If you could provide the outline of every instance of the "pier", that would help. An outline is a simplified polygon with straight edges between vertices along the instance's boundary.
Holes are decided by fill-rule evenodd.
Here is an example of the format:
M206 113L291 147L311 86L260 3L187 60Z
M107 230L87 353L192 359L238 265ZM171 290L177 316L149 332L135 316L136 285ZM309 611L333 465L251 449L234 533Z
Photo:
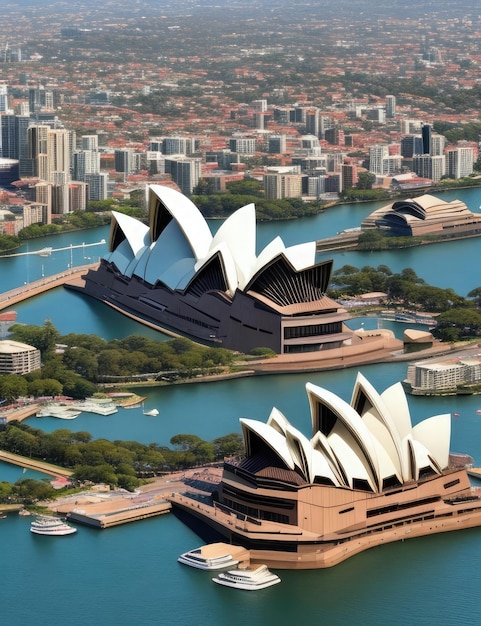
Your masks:
M99 242L77 244L75 245L71 244L67 246L59 248L54 248L49 246L39 249L31 251L27 251L18 253L12 253L0 255L0 258L7 258L14 257L35 255L42 256L49 256L54 252L70 250L81 248L84 248L106 244L106 240L104 239Z

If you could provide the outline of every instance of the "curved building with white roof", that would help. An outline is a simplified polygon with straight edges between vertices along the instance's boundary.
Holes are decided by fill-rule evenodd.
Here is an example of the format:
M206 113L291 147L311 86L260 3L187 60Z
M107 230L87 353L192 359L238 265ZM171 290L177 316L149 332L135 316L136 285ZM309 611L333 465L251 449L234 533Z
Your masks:
M455 455L449 455L451 414L433 416L413 425L403 388L400 382L379 394L362 374L358 373L350 403L324 388L307 382L306 388L311 415L312 431L310 439L293 427L278 409L273 409L266 423L244 418L240 419L245 445L245 458L225 460L222 479L209 506L183 496L172 497L173 506L189 515L200 535L206 527L228 542L250 548L252 562L263 562L273 567L296 568L328 567L374 545L434 533L481 525L481 497L471 488L466 469Z
M350 316L337 303L326 296L333 261L316 263L316 242L286 247L278 236L257 255L255 207L251 204L241 208L225 220L214 236L196 206L184 195L166 186L154 185L149 188L149 225L114 211L112 215L109 252L102 260L98 269L88 271L83 288L70 285L149 325L181 334L216 345L245 352L257 347L268 347L279 353L300 353L341 347L350 341L353 333L343 324Z

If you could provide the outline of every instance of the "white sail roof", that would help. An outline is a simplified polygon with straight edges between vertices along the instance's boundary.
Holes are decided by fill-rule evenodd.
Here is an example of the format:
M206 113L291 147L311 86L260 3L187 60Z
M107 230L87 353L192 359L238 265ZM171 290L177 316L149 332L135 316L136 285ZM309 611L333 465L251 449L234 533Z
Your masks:
M313 426L318 427L309 441L298 429L293 427L278 409L273 408L266 424L253 420L241 419L247 455L261 452L258 442L253 439L254 435L283 461L286 467L294 469L309 483L320 483L379 492L387 487L422 478L425 474L439 473L449 465L450 418L448 414L431 417L412 427L406 400L401 397L402 386L391 386L386 394L379 394L361 374L356 381L352 399L360 412L333 393L310 383L306 384ZM393 419L393 402L396 397L399 402L394 408L395 415ZM399 431L405 435L400 439Z

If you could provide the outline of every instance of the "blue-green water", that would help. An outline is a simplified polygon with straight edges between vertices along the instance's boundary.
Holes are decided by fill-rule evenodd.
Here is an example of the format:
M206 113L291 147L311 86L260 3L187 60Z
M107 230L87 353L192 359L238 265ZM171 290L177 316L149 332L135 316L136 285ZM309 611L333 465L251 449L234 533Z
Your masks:
M177 555L201 543L197 536L171 515L103 531L80 527L76 535L62 538L36 537L29 532L30 519L11 514L0 522L0 624L54 626L58 624L157 625L285 625L314 621L332 625L369 624L449 625L480 622L477 598L480 586L481 528L403 542L372 549L328 570L291 572L281 571L282 584L256 593L239 592L214 585L209 574L178 565ZM357 370L348 369L328 372L260 377L203 384L180 385L146 390L146 409L157 407L161 413L156 417L144 416L141 409L122 410L108 417L83 414L67 426L110 439L130 439L167 444L174 434L189 432L208 439L239 430L239 417L249 417L265 421L273 405L279 408L295 426L310 435L310 417L304 386L308 381L325 386L349 401ZM395 271L410 266L430 284L451 288L463 295L481 283L478 259L481 240L470 240L382 254L345 253L333 256L336 268L347 262L357 266L387 264ZM151 332L96 303L60 288L16 307L20 322L40 324L50 317L61 332L96 333L106 338ZM452 420L452 451L470 453L481 465L481 397L408 398L414 422L438 413L461 414ZM379 204L341 206L309 220L259 225L259 248L279 232L288 245L329 236L357 224ZM44 257L19 257L0 261L1 289L11 288L24 283L28 264L30 281ZM407 363L363 366L362 372L380 391L405 377ZM38 245L59 247L107 238L108 228L56 238ZM444 194L443 199L461 198L475 211L480 204L481 190ZM71 261L69 252L62 258L47 257L43 269L53 274ZM49 431L66 426L54 418L30 419L28 424ZM7 469L0 465L0 480L10 480Z

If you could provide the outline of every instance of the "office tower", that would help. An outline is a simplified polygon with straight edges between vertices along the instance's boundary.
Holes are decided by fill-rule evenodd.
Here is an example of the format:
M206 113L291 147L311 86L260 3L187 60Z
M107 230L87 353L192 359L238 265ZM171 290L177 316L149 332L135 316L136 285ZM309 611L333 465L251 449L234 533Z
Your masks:
M386 98L386 117L391 119L396 117L396 100L395 96L391 95L387 95Z
M73 180L78 181L85 181L87 174L100 173L100 155L97 151L89 150L81 150L73 153Z
M432 129L430 125L427 124L423 125L421 130L423 143L423 153L421 154L430 155L431 153L431 139Z
M172 180L178 185L183 194L188 196L192 195L193 190L198 184L201 174L201 159L182 157L165 158L165 172L171 175Z
M405 158L411 158L415 154L422 154L423 148L423 144L422 137L419 133L418 135L413 134L407 135L401 138L401 155Z
M176 155L180 154L185 155L191 155L194 151L194 139L187 137L178 137L175 136L171 137L165 137L162 142L162 150L163 154L168 155Z
M271 154L282 154L286 152L286 135L271 135L268 140L268 152Z
M462 178L468 176L473 173L474 155L474 148L470 146L465 147L458 147L446 151L446 164L447 174L449 178Z
M429 155L413 155L413 171L420 177L430 179L434 181L439 181L445 173L445 164L446 160L444 155L433 156Z
M229 149L233 152L249 156L254 156L256 149L256 138L237 137L229 138Z
M319 135L321 138L325 138L325 134L326 130L333 127L334 125L334 121L330 118L326 116L320 116L319 119Z
M108 195L108 173L92 173L90 174L86 174L85 181L88 187L87 194L89 201L98 201L107 199Z
M82 135L81 138L81 149L83 150L98 151L98 135Z
M115 150L114 155L114 163L115 171L123 173L127 175L133 172L133 151L130 149L124 149L120 150Z

